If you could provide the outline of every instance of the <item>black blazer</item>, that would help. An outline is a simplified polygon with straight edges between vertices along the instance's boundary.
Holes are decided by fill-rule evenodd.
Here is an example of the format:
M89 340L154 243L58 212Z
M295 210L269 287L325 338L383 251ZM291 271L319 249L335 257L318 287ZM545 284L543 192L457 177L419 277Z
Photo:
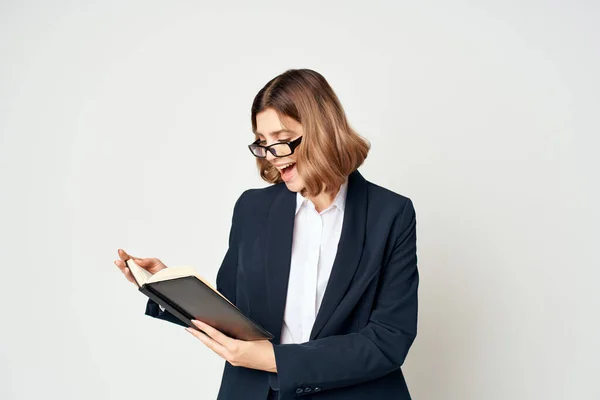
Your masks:
M217 276L217 289L244 312L272 333L278 374L233 366L226 362L218 400L266 400L269 387L280 390L280 400L301 398L319 400L388 399L409 400L410 396L400 368L416 335L418 274L417 268L415 211L411 200L365 180L357 170L349 176L342 233L330 278L308 342L301 344L280 344L280 339L290 266L296 197L283 183L245 191L235 203L229 240L229 247ZM169 312L161 312L157 304L149 300L146 311L148 315L179 323Z

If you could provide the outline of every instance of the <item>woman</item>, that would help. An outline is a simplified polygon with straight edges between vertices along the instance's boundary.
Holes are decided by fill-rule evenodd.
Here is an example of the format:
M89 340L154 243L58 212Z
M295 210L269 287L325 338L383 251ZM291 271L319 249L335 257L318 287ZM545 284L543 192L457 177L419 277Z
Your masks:
M310 398L317 400L388 399L410 399L401 366L416 335L418 274L417 269L415 212L411 200L365 180L357 170L367 156L369 144L350 128L339 100L325 79L318 73L305 69L287 71L266 84L254 99L251 116L255 140L249 147L257 162L262 178L274 185L245 191L235 203L227 253L217 275L217 289L252 319L274 334L274 339L248 342L232 339L197 320L197 330L186 329L226 361L218 400L252 400ZM180 324L173 316L149 300L146 314ZM158 260L134 258L141 266L154 273L166 266ZM134 281L124 262L131 256L119 249L120 260L114 261L130 281Z

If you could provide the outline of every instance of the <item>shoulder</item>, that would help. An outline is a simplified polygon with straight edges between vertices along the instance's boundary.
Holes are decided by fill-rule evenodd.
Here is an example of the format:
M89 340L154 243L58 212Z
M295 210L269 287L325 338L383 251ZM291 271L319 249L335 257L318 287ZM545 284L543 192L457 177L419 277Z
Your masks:
M238 198L234 207L234 216L244 214L251 214L260 215L268 212L273 202L281 193L287 189L284 183L278 183L280 184L275 184L262 188L253 188L245 190Z
M368 192L368 218L371 222L367 229L371 229L375 231L384 230L395 244L405 242L406 238L416 236L416 212L411 198L404 195L370 182L367 182Z
M273 200L284 190L287 190L284 183L280 183L261 188L253 188L245 190L239 197L235 205L242 208L263 208L268 207Z
M369 208L373 210L378 210L383 213L395 216L410 215L414 215L415 211L413 203L411 199L405 195L396 192L369 181L366 181L367 187Z

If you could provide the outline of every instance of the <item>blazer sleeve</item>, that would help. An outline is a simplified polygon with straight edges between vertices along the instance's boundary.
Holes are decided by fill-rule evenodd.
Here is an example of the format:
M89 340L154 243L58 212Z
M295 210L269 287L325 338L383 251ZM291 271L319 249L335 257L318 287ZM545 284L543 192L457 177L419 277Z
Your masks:
M228 249L224 258L218 271L216 280L217 290L227 298L231 303L236 304L236 291L238 256L238 238L239 236L238 231L242 223L240 220L240 205L243 197L249 191L245 191L237 200L234 207L229 236L229 242Z
M241 199L245 193L243 193L235 203L229 235L229 242L228 249L217 274L217 290L235 305L236 285L237 259L237 233L239 206ZM188 326L172 314L166 310L162 310L157 303L149 299L146 306L145 314L156 318L164 320L183 326Z
M417 325L417 298L418 280L416 245L416 217L412 202L409 198L402 210L395 231L395 241L390 256L383 266L382 275L373 309L367 325L357 333L322 338L300 344L284 344L274 345L278 382L282 398L294 397L362 383L382 377L399 368L403 363L416 335ZM308 392L303 388L312 388Z

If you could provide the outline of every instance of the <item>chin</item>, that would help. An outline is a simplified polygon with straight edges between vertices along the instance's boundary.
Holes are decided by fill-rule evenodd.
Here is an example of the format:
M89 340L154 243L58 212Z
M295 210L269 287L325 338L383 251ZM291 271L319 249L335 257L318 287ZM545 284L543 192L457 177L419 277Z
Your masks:
M293 180L288 182L284 182L286 186L288 189L289 190L293 192L300 192L303 188L303 183L298 181L297 179L293 179Z

